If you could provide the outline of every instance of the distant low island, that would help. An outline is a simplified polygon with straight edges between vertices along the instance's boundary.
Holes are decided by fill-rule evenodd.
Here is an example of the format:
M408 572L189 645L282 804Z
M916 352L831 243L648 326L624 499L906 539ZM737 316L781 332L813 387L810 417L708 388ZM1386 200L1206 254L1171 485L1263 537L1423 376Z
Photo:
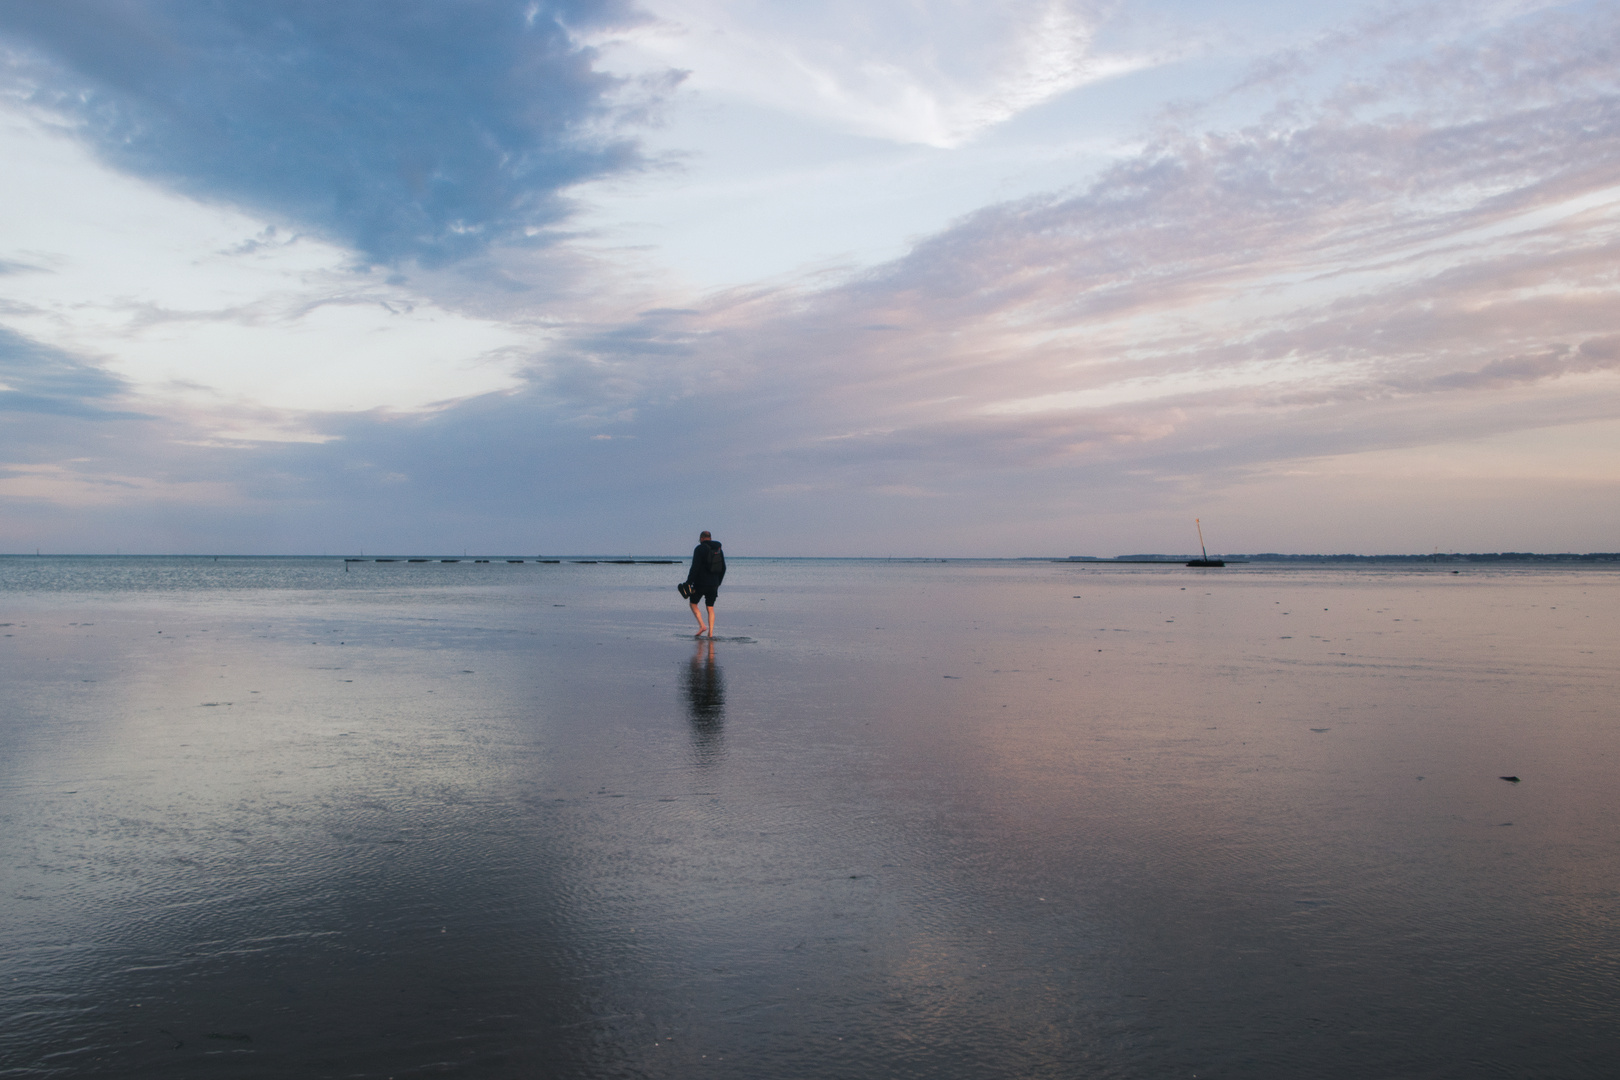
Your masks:
M1437 553L1416 555L1292 554L1273 553L1227 554L1219 557L1230 563L1241 562L1337 563L1342 562L1377 563L1620 563L1620 552L1564 553L1496 552L1492 553ZM1147 553L1109 557L1071 555L1056 562L1117 563L1147 564L1152 563L1181 563L1198 556Z

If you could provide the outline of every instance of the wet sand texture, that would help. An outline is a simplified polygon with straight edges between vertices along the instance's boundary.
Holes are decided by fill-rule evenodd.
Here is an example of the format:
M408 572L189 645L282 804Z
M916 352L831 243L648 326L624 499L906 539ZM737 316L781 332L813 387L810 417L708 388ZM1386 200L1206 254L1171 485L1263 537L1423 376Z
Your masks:
M446 564L345 569L340 560L0 567L0 917L8 944L0 954L0 1076L1095 1077L1607 1076L1620 1013L1618 576L1589 570L1447 572L1230 567L1223 571L1037 564L813 564L735 559L719 602L725 641L694 643L668 567Z

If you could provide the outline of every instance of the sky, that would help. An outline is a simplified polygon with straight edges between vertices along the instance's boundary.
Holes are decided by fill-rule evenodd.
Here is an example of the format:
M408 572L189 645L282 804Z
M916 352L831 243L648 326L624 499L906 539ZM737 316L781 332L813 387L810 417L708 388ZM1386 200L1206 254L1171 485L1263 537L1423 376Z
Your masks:
M733 555L958 557L1191 552L1199 519L1211 552L1620 551L1620 2L1345 2L1333 6L1245 0L642 0L6 0L0 17L0 552L288 554L671 554L710 528Z

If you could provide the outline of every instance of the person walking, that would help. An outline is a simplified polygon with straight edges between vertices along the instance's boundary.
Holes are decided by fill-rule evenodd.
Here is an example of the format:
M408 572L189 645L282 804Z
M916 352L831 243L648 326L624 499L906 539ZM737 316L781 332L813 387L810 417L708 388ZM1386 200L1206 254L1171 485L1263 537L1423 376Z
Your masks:
M687 581L689 592L688 596L692 612L699 625L699 631L693 636L702 637L706 632L712 641L714 625L714 607L718 590L725 574L726 567L721 543L713 540L709 531L705 530L700 535L699 543L694 549ZM699 603L700 599L704 602L705 610L700 612Z

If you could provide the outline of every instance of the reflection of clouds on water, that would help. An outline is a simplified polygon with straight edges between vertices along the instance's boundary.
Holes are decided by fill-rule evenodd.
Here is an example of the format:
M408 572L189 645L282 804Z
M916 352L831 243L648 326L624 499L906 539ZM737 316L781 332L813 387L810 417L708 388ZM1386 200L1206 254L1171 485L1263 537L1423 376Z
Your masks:
M694 745L700 765L718 760L723 753L723 732L725 697L723 672L715 660L713 640L698 641L684 679L684 688Z

